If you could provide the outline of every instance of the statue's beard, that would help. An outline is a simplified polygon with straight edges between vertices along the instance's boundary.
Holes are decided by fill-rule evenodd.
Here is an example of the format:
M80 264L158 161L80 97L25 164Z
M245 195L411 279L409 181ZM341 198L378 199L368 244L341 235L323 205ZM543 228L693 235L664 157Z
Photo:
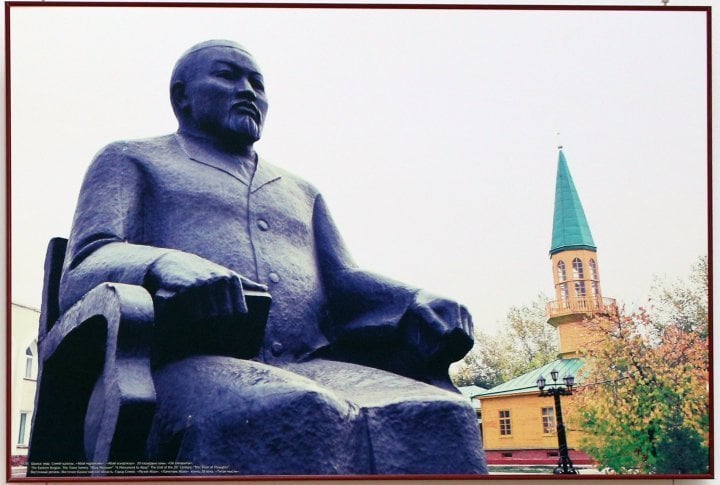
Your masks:
M229 134L235 138L256 142L260 139L262 132L262 127L252 116L245 114L236 114L230 116L229 123Z

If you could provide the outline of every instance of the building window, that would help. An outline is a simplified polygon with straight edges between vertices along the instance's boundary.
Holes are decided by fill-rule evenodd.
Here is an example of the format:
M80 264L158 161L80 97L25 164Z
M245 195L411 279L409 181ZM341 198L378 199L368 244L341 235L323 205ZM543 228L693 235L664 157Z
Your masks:
M591 279L596 280L598 280L597 266L595 261L593 260L595 259L590 259L589 262L590 271Z
M500 434L502 436L511 436L511 429L510 410L499 410Z
M545 434L553 434L556 432L555 415L553 407L543 407L541 411L543 432Z
M25 374L24 377L27 379L32 379L33 375L33 354L32 350L29 346L26 350Z
M574 258L572 262L573 270L573 278L577 280L578 279L584 279L584 273L582 261L578 258Z
M17 445L26 445L26 434L27 420L28 412L21 412L20 414L19 427L18 438Z
M565 264L563 261L559 261L557 265L557 269L558 281L561 282L566 280L567 276Z

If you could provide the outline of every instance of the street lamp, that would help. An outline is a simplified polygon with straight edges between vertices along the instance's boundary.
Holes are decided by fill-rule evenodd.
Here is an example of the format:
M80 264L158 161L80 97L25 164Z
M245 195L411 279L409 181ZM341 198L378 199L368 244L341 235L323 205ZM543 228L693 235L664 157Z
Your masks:
M555 412L556 418L556 428L558 440L559 458L558 465L553 472L555 474L578 474L578 471L575 469L569 456L566 438L565 427L563 421L560 396L567 396L572 395L572 389L574 385L574 377L570 375L564 377L563 381L565 388L558 384L558 379L559 373L555 368L550 372L553 382L552 386L545 390L546 380L542 375L536 381L537 386L540 391L540 396L546 397L550 396L554 397Z

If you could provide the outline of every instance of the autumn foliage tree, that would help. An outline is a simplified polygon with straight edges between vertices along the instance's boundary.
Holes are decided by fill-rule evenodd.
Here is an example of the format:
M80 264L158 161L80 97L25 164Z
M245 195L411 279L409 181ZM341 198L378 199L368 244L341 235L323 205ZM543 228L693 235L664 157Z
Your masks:
M661 321L644 309L628 314L620 310L614 316L596 317L583 323L596 336L583 350L587 360L583 368L584 380L577 393L578 411L573 418L585 434L580 447L598 462L601 467L620 473L696 474L708 473L709 453L709 360L707 326L688 322L702 322L695 310L676 308L676 315L695 316ZM699 301L693 296L686 301Z

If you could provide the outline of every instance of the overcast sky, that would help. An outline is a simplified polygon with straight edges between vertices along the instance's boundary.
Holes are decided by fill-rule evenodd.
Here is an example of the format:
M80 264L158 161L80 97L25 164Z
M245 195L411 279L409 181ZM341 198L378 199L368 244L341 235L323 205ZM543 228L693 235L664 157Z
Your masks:
M52 236L68 236L81 179L94 154L110 141L163 135L177 129L168 98L169 75L176 58L193 43L212 38L229 38L244 44L256 57L264 73L270 106L264 137L256 147L262 157L312 181L323 193L345 239L359 265L456 299L470 307L477 329L495 332L510 307L532 301L539 292L554 296L549 257L558 144L562 144L596 243L604 294L631 305L644 304L655 276L671 279L686 275L692 262L707 252L706 21L704 12L634 11L401 10L13 7L11 11L12 149L12 301L39 308L45 246Z

